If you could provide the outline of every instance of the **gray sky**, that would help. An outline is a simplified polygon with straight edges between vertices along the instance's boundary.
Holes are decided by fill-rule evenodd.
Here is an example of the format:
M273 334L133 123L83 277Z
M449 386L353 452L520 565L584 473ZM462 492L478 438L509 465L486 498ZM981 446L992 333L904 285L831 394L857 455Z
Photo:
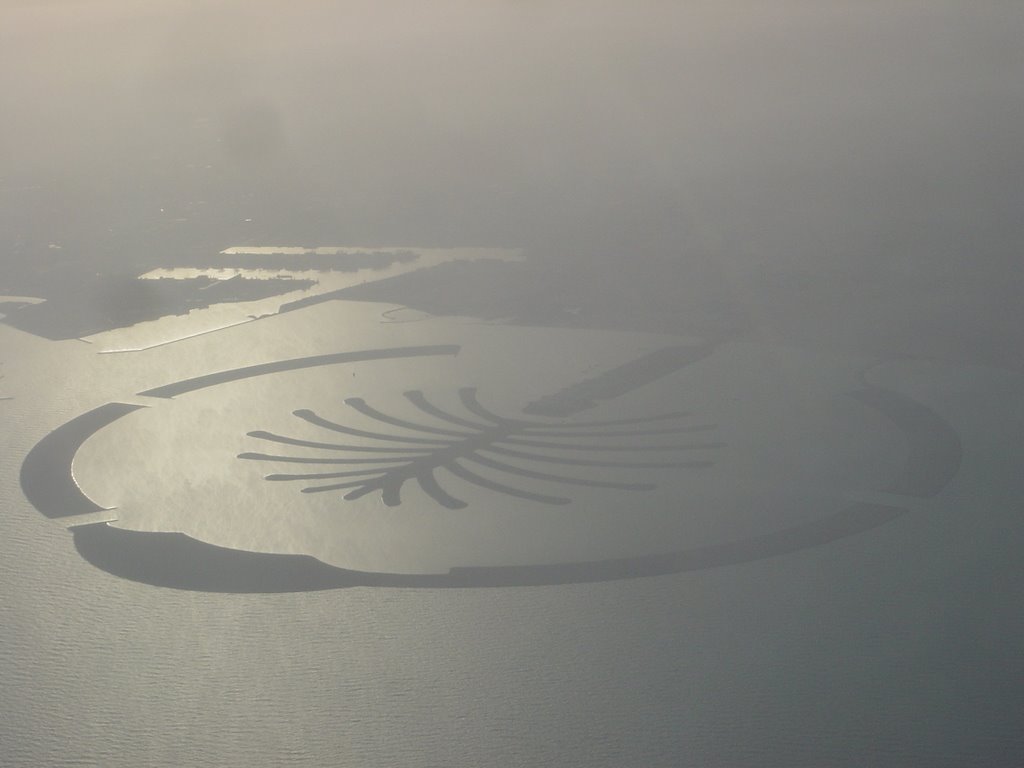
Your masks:
M20 2L0 10L0 141L7 258L27 259L57 239L85 254L132 248L264 241L371 244L527 246L536 258L581 268L618 269L625 262L697 276L808 273L817 281L828 269L936 281L942 289L996 290L1019 271L1024 175L1019 137L1024 120L1024 12L1017 3L898 2L518 3L451 2L423 4L174 2Z

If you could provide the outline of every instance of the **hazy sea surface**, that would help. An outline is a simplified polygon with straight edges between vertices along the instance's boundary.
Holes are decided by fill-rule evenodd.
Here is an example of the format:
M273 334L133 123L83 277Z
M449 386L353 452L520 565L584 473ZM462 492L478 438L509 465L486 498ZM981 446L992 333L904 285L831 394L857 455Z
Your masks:
M1006 407L1021 409L1019 377L991 369L898 364L876 368L870 376L914 395L945 414L968 448L960 473L939 499L868 533L776 558L670 576L593 584L485 589L357 588L275 595L184 592L121 580L89 565L74 552L68 532L29 507L18 486L19 461L38 438L68 418L110 398L124 385L116 379L75 387L98 358L81 342L51 342L46 357L19 332L1 328L7 349L23 347L23 364L36 370L30 399L20 377L9 377L16 399L6 402L3 461L3 597L4 761L8 764L162 765L341 764L374 765L765 765L1009 765L1020 746L1019 561L1020 431L1005 419Z
M0 351L0 766L565 766L1006 767L1024 765L1024 472L1022 128L1024 11L1012 3L700 3L680 5L445 3L427 8L356 3L225 3L19 2L0 9ZM560 392L599 394L595 408L660 405L694 395L767 426L827 382L845 405L828 424L833 447L845 424L857 450L882 433L871 468L901 456L936 457L875 414L862 423L848 393L882 389L918 403L955 434L957 469L932 496L922 492L886 524L785 554L668 575L591 583L479 588L357 587L277 594L182 591L116 577L82 558L64 521L48 519L30 504L19 477L32 446L74 417L110 402L152 405L140 393L172 382L260 363L366 348L348 314L358 310L380 337L479 339L516 337L484 367L511 393L559 394L540 387L542 366L566 365ZM217 287L161 295L162 278L203 277L227 255L256 278L296 271L319 287L246 302L206 300ZM602 379L631 333L637 359L670 345L705 344L738 356L734 377L700 379L701 362L645 381L645 369ZM238 418L239 433L287 421L294 402L249 424L227 394L199 416ZM352 270L333 257L409 251L426 257ZM771 458L814 455L821 436L808 427L806 445L792 438ZM928 466L893 462L892 474L928 486ZM791 507L764 524L807 520L815 510ZM449 368L427 369L427 383L449 385ZM881 481L868 500L895 503ZM737 488L726 479L713 491L734 499ZM478 248L463 261L445 254Z

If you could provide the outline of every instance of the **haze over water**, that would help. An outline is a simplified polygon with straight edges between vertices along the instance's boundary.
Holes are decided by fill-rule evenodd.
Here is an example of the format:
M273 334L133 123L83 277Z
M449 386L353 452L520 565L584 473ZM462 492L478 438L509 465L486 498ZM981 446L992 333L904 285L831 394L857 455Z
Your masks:
M17 0L0 9L0 707L0 765L708 766L1006 766L1024 763L1024 582L1020 575L1024 446L1022 264L1024 10L1011 3L600 3L280 4ZM350 439L316 431L292 411L318 408L341 425L395 435L344 398L436 428L410 390L456 413L470 385L495 413L568 424L686 411L719 431L685 438L716 445L710 473L659 475L504 457L521 475L474 468L483 485L439 471L431 477L470 509L460 511L420 475L402 486L403 506L370 494L345 509L362 540L329 517L335 500L262 475L324 471L237 457L286 451L251 432L320 442ZM144 580L149 549L103 549L37 502L71 474L25 478L22 463L43 438L78 416L111 403L143 406L86 442L74 459L77 480L119 532L184 531L234 552L323 552L332 565L421 574L468 568L448 582L286 591L203 588L205 561L172 565L177 583ZM406 358L255 377L193 394L187 381L321 354L457 345L453 363ZM642 437L627 451L540 448L549 460L637 462L678 439ZM578 569L581 561L674 552L689 554L628 572ZM305 512L294 534L253 497ZM486 567L550 564L559 555L569 570L509 574ZM124 447L150 424L163 424L165 440ZM592 484L574 492L536 474L568 474ZM250 473L236 495L215 467ZM659 486L655 491L598 490L598 482ZM682 523L667 515L678 498L694 507ZM501 495L488 515L469 518L490 492ZM323 460L322 449L306 445L293 458Z

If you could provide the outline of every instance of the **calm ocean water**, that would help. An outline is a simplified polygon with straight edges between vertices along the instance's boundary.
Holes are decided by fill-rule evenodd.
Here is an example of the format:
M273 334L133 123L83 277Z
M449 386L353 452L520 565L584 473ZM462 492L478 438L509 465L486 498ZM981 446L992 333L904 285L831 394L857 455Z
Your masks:
M421 7L346 3L10 0L0 10L0 421L0 766L252 766L656 768L1011 767L1024 765L1024 435L1021 105L1024 101L1024 15L1021 4L912 1L895 4L772 2L523 4L450 0ZM120 518L143 530L176 502L187 507L188 531L253 551L281 543L243 514L249 499L313 499L257 476L238 496L218 481L215 460L258 450L247 430L306 430L292 410L330 405L320 376L275 379L281 407L254 409L248 381L160 402L139 393L193 377L307 356L384 347L387 336L437 344L438 327L463 346L452 365L416 368L418 379L377 386L372 367L343 369L349 396L398 414L410 390L447 393L485 381L499 406L617 417L703 407L746 463L727 465L728 451L702 478L703 499L729 504L774 488L774 504L729 519L710 502L690 528L603 490L632 457L611 453L620 466L519 464L534 475L441 485L528 511L537 527L466 525L459 536L376 538L330 554L436 566L458 544L536 565L550 549L603 558L626 538L646 553L693 548L709 568L624 580L491 588L355 587L278 594L183 591L118 577L84 559L59 513L37 499L69 488L67 468L22 486L22 462L41 439L76 416L111 402L145 406L92 443L187 415L173 442L157 433L115 455L83 448L75 466L86 491L145 500ZM430 524L442 498L423 471L401 487L404 508L367 494L393 532ZM887 522L840 533L799 503L802 494L855 501ZM545 516L535 491L566 467L589 467L583 501ZM284 550L336 546L310 519ZM151 567L145 547L121 551L119 565L135 575ZM690 467L656 476L663 499L690 481ZM353 331L352 306L372 317L373 345ZM567 520L592 508L602 516L573 539ZM202 436L231 434L231 450L206 454ZM183 467L182 494L155 499ZM447 249L487 247L467 266ZM194 439L196 458L178 463L176 449ZM449 499L444 521L471 515ZM595 443L573 461L606 457ZM803 474L779 471L792 456ZM196 561L180 568L202 582Z
M667 576L596 584L474 589L356 588L275 596L186 592L134 583L97 570L74 553L69 534L27 505L17 483L20 459L46 430L100 399L109 382L87 396L71 395L74 367L65 362L61 381L31 406L21 398L4 403L2 558L3 578L0 668L4 705L0 739L6 765L328 765L393 766L565 765L570 766L675 765L1013 765L1020 748L1021 689L1019 531L1019 479L1014 466L1022 440L976 398L960 405L954 419L970 449L958 476L941 500L877 529L814 549L740 565ZM988 372L990 396L1012 397L1013 377ZM939 397L965 400L955 380ZM65 342L72 359L83 344Z

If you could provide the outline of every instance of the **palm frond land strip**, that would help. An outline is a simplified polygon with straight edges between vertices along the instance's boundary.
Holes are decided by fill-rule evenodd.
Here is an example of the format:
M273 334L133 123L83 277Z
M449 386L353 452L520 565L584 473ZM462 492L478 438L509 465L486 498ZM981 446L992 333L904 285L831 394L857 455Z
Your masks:
M302 489L302 493L317 493L354 488L343 497L347 500L355 500L376 490L382 490L382 502L387 506L392 507L400 505L400 490L406 479L411 478L382 475L372 479L319 486L312 486ZM467 506L465 502L452 496L442 489L431 472L421 470L412 476L426 493L443 506L453 509L463 508Z
M536 471L503 462L496 461L480 455L475 454L464 457L464 460L504 472L530 478L583 486L613 488L623 490L650 490L657 486L649 483L626 483L585 479ZM268 474L263 478L269 481L322 480L352 477L362 477L381 474L383 469L379 467L340 472L293 474Z
M371 475L377 475L381 473L382 468L376 467L377 468L339 472L314 473L296 474L274 474L266 475L264 479L270 481L318 480L325 479L335 479L347 477L357 477Z
M683 450L697 450L712 449L724 447L724 443L717 442L656 446L595 445L576 445L563 443L528 440L512 437L504 437L493 441L494 444L507 444L526 447L533 447L556 450L616 452Z
M544 455L491 446L479 449L491 453L496 453L504 456L561 464L579 466L630 468L704 468L714 464L710 461L662 462L635 462L590 460Z
M527 469L510 464L489 459L477 454L464 457L464 460L511 474L537 479L584 486L612 488L624 490L650 490L657 487L653 484L645 483L623 483L608 481L591 480L551 474Z
M368 405L362 398L348 398L344 402L348 405L364 415L368 416L377 420L400 428L409 429L420 432L456 437L468 437L468 433L436 428L418 424L387 415Z
M302 489L302 493L310 494L352 488L357 488L362 489L366 486L368 482L373 482L366 480L357 480L321 486L311 486Z
M647 417L598 421L553 423L536 420L528 420L504 417L489 410L480 404L476 397L476 388L469 387L460 389L459 396L464 407L472 413L496 424L514 426L520 429L538 428L536 429L575 427L588 427L623 426L660 421L684 417L690 414L685 411L671 412Z
M264 431L255 431L247 434L255 438L272 442L302 447L306 447L340 451L355 451L375 453L396 453L407 454L411 452L429 453L433 449L429 447L417 448L413 447L407 448L373 447L354 445L345 445L310 441L287 437Z
M443 467L453 474L470 483L486 489L523 499L556 505L562 505L570 503L570 499L525 491L514 487L505 485L481 476L461 466L458 461L454 460Z
M624 436L712 430L715 425L701 425L661 430L648 430L620 433L550 432L554 430L578 427L582 429L609 426L624 426L680 418L689 414L683 411L667 413L651 417L585 422L560 422L552 423L533 420L526 420L501 417L483 408L475 398L475 388L464 388L459 393L464 405L467 397L477 407L476 413L489 423L481 424L467 420L443 410L428 401L422 391L412 390L404 393L405 397L423 412L452 424L476 430L480 430L499 425L515 427L517 432L528 433L539 432L551 436Z
M424 456L406 456L390 458L385 457L364 459L332 458L302 457L271 455L252 452L247 452L237 455L240 459L294 463L339 465L360 464L402 463L415 460Z
M330 421L307 409L293 411L294 415L309 423L322 428L349 435L385 441L413 443L434 445L451 443L453 438L420 438L390 435L363 430L350 427Z
M611 437L646 437L652 435L693 433L710 431L716 429L716 425L707 424L689 426L664 429L621 431L587 431L583 430L575 431L556 432L534 428L524 428L516 432L526 437L575 438ZM570 425L551 425L555 426L572 426Z
M420 410L440 420L477 431L493 426L489 424L479 424L443 410L427 400L423 392L418 390L412 390L404 393L405 397Z
M434 405L418 389L404 393L407 400L423 414L460 429L432 427L385 414L358 398L345 399L346 404L368 418L421 435L391 435L339 425L307 409L294 411L296 416L313 425L335 432L404 444L399 448L342 445L292 438L265 431L251 431L250 436L282 444L330 450L401 454L397 456L350 459L343 458L280 456L257 453L242 453L239 458L317 465L374 465L365 469L335 472L268 475L267 480L319 480L357 478L341 482L305 487L304 494L348 489L345 499L353 501L379 489L385 506L401 504L401 487L410 480L441 505L455 510L467 504L442 488L435 473L442 469L466 483L505 495L550 504L568 504L570 499L511 486L477 473L463 464L470 463L509 475L559 483L630 490L649 490L655 486L648 483L627 483L585 479L543 472L498 460L495 455L529 461L585 467L644 468L701 468L713 465L712 461L641 462L574 458L546 453L592 451L609 452L707 450L722 447L723 443L691 443L678 445L634 446L612 443L580 445L580 439L648 437L655 434L691 433L711 429L713 424L666 428L599 431L606 426L631 426L681 417L686 414L679 412L644 418L574 423L555 423L501 417L479 404L474 387L459 390L459 399L468 412L487 423L479 423L448 412ZM422 437L423 433L439 437Z
M417 481L424 492L440 504L450 509L461 509L467 506L465 502L449 494L440 486L432 472L423 472L417 476Z

